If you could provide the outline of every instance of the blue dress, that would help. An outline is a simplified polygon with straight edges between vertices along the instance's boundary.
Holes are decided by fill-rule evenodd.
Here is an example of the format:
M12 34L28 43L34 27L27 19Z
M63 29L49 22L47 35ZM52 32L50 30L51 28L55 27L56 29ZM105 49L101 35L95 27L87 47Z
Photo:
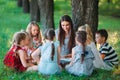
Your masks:
M42 74L49 75L54 74L58 74L62 71L61 70L58 64L57 51L57 45L58 44L54 43L55 50L53 62L51 59L51 55L52 47L51 48L52 44L51 42L46 42L48 43L43 44L43 46L39 47L39 48L41 52L41 56L40 63L38 65L38 72Z
M93 64L94 56L92 52L90 47L86 46L85 51L85 55L83 63L81 63L81 58L82 50L82 46L75 46L73 49L74 53L73 64L66 65L65 70L66 68L67 72L69 72L71 74L78 76L87 75L91 75L93 71L94 67Z
M69 49L68 48L68 44L70 35L69 37L69 35L65 37L67 38L64 39L64 43L61 48L60 56L64 56L70 53ZM56 39L59 46L61 44L59 43L58 40L59 29L56 29L55 31Z
M70 50L68 48L69 36L69 34L64 40L64 44L62 46L60 51L60 55L61 57L69 54L70 52ZM70 62L71 60L71 58L61 58L60 61L60 63L64 64ZM60 42L58 40L59 29L56 29L55 32L56 36L57 44L60 45Z
M64 41L64 44L62 45L60 55L63 56L68 55L70 52L68 48L69 37L66 37Z

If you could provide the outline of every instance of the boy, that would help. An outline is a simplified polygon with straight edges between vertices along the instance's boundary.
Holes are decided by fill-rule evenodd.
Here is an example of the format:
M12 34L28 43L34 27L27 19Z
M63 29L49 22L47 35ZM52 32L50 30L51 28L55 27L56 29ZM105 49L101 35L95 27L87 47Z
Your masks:
M100 44L100 48L99 49L100 55L103 61L104 61L107 67L108 65L110 69L113 69L114 66L117 67L119 60L118 62L118 57L115 51L109 44L109 43L106 42L108 37L108 34L106 30L104 29L99 30L97 31L95 36L96 40L97 43Z

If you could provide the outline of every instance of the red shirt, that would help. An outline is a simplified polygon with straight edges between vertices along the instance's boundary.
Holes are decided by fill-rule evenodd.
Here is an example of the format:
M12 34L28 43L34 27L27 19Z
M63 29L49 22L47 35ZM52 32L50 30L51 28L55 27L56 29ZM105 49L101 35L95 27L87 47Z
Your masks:
M22 64L20 59L18 55L17 56L16 51L20 50L24 50L20 47L15 45L13 45L9 51L7 53L5 57L3 62L4 62L5 65L11 68L21 72L25 71L26 69Z

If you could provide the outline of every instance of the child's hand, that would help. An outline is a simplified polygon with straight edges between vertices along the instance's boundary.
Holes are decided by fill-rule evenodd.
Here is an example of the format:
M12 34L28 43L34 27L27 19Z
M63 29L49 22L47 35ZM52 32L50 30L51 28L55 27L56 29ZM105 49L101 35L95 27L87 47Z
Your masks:
M67 55L63 57L68 58L71 57Z
M71 55L67 55L65 56L63 57L65 58L71 58Z

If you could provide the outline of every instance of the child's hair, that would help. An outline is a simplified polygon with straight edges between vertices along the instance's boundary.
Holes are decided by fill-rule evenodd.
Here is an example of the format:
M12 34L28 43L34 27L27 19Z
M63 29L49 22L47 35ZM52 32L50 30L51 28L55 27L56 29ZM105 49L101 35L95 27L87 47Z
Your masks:
M81 52L83 52L81 56L81 60L82 58L81 62L85 61L84 60L85 52L85 44L87 39L87 35L85 31L77 31L76 34L76 40L81 43L83 47L83 51Z
M55 33L54 29L51 28L47 30L45 35L46 37L46 39L53 41L53 40L55 36ZM54 44L52 41L52 47L51 58L52 62L54 58L54 53L55 49Z
M61 17L59 24L59 31L58 40L60 41L60 45L61 47L64 43L65 35L65 31L62 29L61 22L66 21L70 23L70 29L69 34L70 36L68 44L68 49L71 50L74 45L75 40L74 39L75 35L73 27L73 24L71 19L70 16L66 15L65 15Z
M24 41L27 35L28 37L27 32L23 31L22 31L18 32L16 32L13 37L13 44L20 45L20 43L23 39Z
M28 32L30 35L32 39L32 35L31 30L33 26L37 26L39 31L37 36L38 36L39 41L42 42L42 37L39 25L34 21L33 21L29 23L27 27L26 32Z
M108 36L108 34L106 30L105 29L101 29L97 31L96 34L99 34L103 37L105 37L105 42L107 40Z
M86 25L83 25L79 27L78 26L78 31L86 31L87 35L87 40L92 41L93 41L93 36L90 26L88 24L84 24Z
M44 36L43 40L47 39L47 33L49 29L45 29L44 33L43 31L43 36Z

